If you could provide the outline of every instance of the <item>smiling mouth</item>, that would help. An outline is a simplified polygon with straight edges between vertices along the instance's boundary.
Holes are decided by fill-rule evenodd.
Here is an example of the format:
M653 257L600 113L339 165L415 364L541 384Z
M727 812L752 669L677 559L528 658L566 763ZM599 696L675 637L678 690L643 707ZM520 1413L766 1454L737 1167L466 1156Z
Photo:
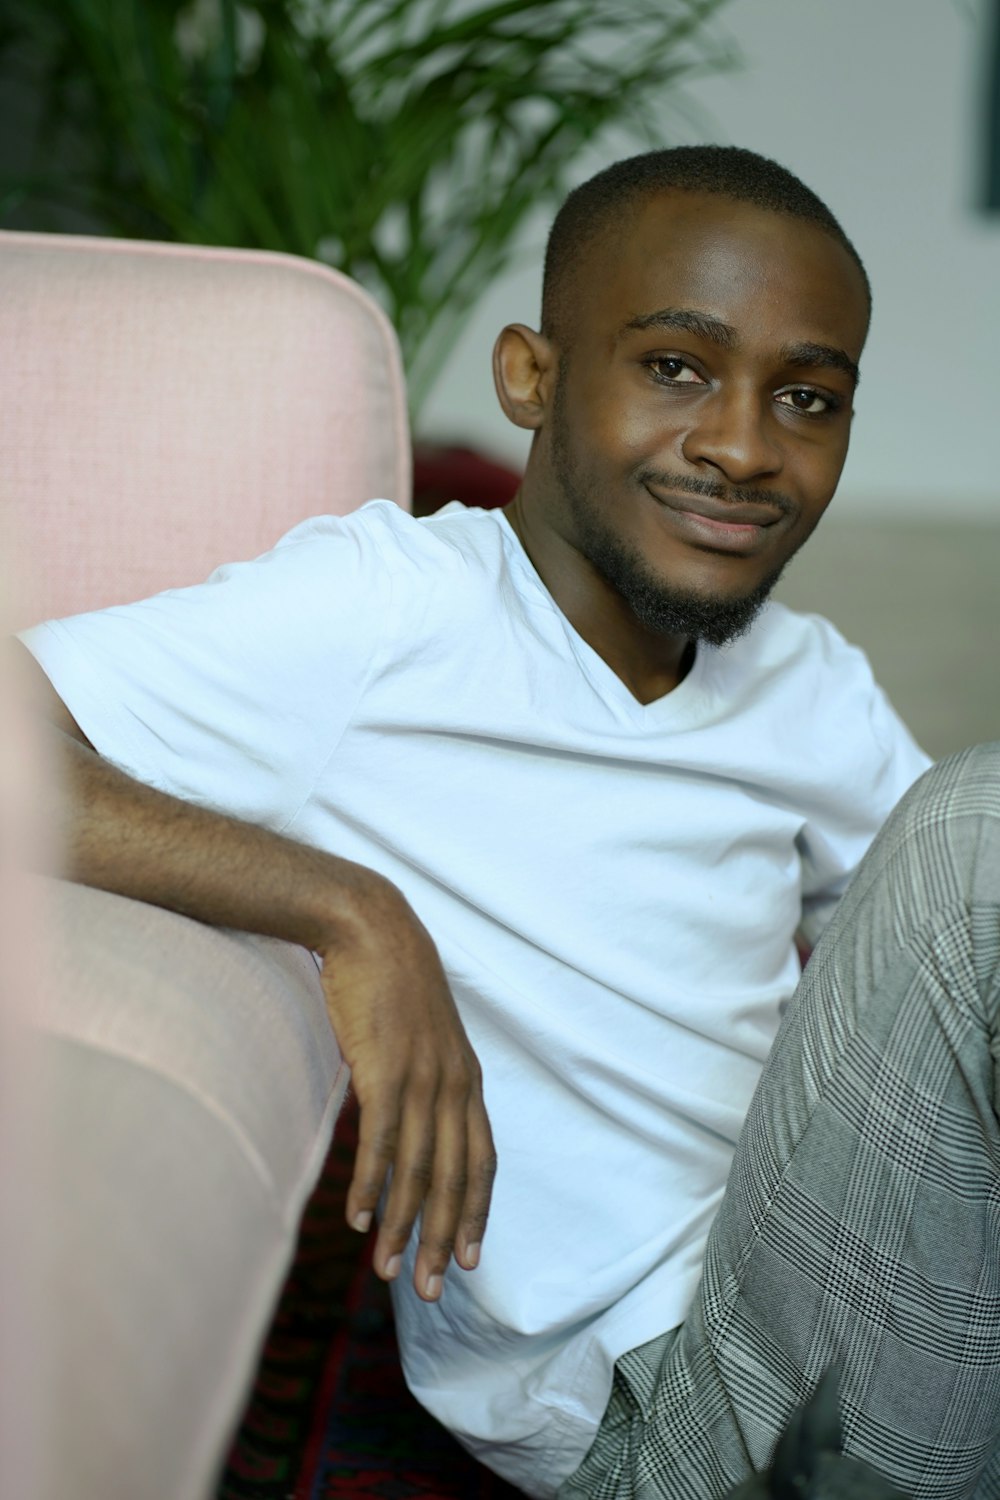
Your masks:
M741 553L753 552L766 545L768 529L785 518L785 509L761 503L729 502L702 495L656 488L646 484L647 491L660 508L668 513L673 527L694 544L713 550Z

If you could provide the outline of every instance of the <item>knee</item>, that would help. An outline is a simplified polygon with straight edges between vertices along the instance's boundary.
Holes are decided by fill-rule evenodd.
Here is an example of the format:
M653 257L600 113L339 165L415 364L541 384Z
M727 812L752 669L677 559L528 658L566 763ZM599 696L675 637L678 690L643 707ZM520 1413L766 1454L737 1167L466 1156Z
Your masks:
M960 751L935 764L911 787L898 806L893 821L903 824L906 832L929 828L952 830L966 823L979 830L1000 829L1000 741L993 741Z

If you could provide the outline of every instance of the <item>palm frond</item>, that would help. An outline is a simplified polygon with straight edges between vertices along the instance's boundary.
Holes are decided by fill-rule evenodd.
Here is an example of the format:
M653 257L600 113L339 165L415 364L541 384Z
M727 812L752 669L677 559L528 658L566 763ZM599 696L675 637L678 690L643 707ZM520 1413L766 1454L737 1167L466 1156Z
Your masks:
M54 204L89 214L95 227L113 233L281 249L326 260L355 276L379 298L397 325L408 370L412 405L417 412L484 283L504 268L526 215L561 194L578 153L614 126L645 146L668 143L671 112L687 107L683 83L736 64L734 51L715 38L710 24L727 0L248 0L4 0L0 69L27 49L39 64L44 107L31 161L0 183L0 223L44 217ZM72 174L57 165L67 139L75 148Z

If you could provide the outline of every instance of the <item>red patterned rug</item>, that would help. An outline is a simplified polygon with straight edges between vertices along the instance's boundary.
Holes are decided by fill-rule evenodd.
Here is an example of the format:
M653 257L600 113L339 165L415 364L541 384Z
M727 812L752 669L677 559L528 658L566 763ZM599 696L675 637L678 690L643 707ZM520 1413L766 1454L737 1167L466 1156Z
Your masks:
M371 1240L363 1242L345 1226L343 1207L356 1140L356 1111L350 1101L338 1121L335 1141L303 1220L299 1244L262 1356L253 1392L218 1488L216 1500L412 1500L517 1500L519 1493L474 1462L407 1393L399 1366L388 1290L370 1271Z

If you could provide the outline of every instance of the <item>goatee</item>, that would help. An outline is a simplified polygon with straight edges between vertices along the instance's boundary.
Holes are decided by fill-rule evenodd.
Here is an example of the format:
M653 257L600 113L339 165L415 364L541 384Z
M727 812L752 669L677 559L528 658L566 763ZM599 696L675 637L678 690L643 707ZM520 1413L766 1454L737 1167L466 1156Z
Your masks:
M714 646L722 646L744 635L750 628L781 575L783 565L762 580L750 593L736 598L707 596L676 588L652 574L640 553L593 526L591 518L576 508L578 539L582 550L592 565L628 604L639 621L648 629L657 634L677 636Z

